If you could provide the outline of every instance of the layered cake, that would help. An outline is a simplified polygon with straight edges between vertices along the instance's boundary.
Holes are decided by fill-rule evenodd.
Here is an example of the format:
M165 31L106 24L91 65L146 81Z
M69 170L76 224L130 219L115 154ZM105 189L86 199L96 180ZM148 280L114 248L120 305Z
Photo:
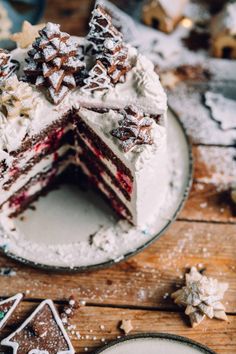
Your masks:
M168 179L167 174L166 114L167 108L166 96L151 62L123 41L122 35L112 24L112 19L101 6L97 5L92 14L89 33L86 38L73 37L61 31L59 25L48 23L39 31L37 36L27 48L20 46L10 54L4 51L0 53L0 195L0 210L10 216L17 215L54 183L56 179L70 169L76 176L76 182L85 177L90 184L103 195L114 210L121 216L135 225L142 225L148 221L163 202Z

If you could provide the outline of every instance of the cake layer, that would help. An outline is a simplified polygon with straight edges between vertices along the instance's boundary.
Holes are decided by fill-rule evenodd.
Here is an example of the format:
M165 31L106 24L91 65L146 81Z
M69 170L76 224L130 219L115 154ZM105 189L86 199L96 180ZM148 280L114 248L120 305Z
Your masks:
M117 195L101 177L101 175L97 174L95 169L94 169L93 165L88 164L86 160L85 161L81 161L80 166L81 170L88 178L91 183L95 188L96 191L100 191L102 195L105 199L111 206L117 214L133 223L133 217L130 211L125 204L121 201Z
M162 120L162 125L157 121L153 120L152 136L154 143L151 145L141 145L124 154L114 138L110 139L110 131L119 125L117 124L123 117L120 111L108 110L105 112L90 110L85 108L81 108L78 112L78 122L83 121L80 125L80 136L88 148L96 155L96 159L101 161L109 170L120 186L120 191L125 190L130 196L128 207L132 215L133 223L139 225L145 224L152 217L153 213L163 202L168 183L167 168L167 150L166 141L167 137L165 124L167 118L164 116ZM107 151L111 151L115 158L112 158ZM96 148L100 146L100 151Z
M32 178L19 190L3 205L2 210L4 213L10 217L15 217L21 213L30 206L29 205L42 195L48 190L49 191L54 184L57 178L65 171L68 166L65 160L62 163L47 170L38 174Z
M81 161L81 154L87 158L90 162L96 166L96 170L99 175L104 176L102 177L106 176L107 183L111 186L117 190L117 193L120 193L126 202L131 200L131 194L129 190L128 192L126 187L125 189L124 186L123 179L121 183L121 179L117 179L116 174L113 174L113 173L104 162L101 158L97 157L92 148L91 150L91 144L86 144L86 143L81 137L78 139L79 147L76 152L79 152L79 161Z
M20 190L26 185L27 185L29 181L39 174L41 173L45 173L49 171L59 163L70 150L70 146L66 145L65 145L60 148L59 148L55 158L55 153L48 155L38 163L34 165L32 169L27 173L26 174L22 174L15 183L13 183L10 189L6 191L2 190L0 196L0 207L16 193Z
M163 200L167 183L166 116L167 103L165 94L152 64L148 59L138 53L136 49L122 42L117 47L117 42L113 43L114 38L104 39L104 48L98 57L91 50L91 41L81 38L66 38L57 25L48 23L43 32L39 32L39 38L27 49L16 48L11 57L19 62L18 78L22 78L24 73L31 86L18 81L17 77L13 75L12 83L26 89L25 96L32 104L32 109L26 105L12 118L7 110L2 109L0 115L0 207L11 212L11 214L17 213L39 194L41 189L45 189L51 181L70 166L75 166L83 172L97 189L103 194L118 214L126 218L133 223L139 225L146 223ZM63 51L63 45L54 50L53 57L48 58L47 45L51 48L61 41L67 49L72 48L69 57ZM107 67L103 59L103 53L111 62L117 56L119 65ZM52 31L58 40L50 46ZM101 70L92 72L95 66ZM64 97L63 90L68 94ZM63 63L60 57L63 53ZM44 42L48 34L48 41ZM113 52L115 46L118 51ZM19 102L18 97L13 97Z
M19 157L14 159L12 165L7 168L2 175L2 178L0 178L0 188L6 191L10 189L13 184L17 182L21 175L29 173L34 166L43 160L45 156L53 154L56 161L58 152L56 151L61 147L66 146L73 146L74 138L74 134L72 131L68 131L68 129L60 129L60 128L56 130L54 135L61 136L56 140L47 139L46 143L44 142L38 143L25 153L21 153Z

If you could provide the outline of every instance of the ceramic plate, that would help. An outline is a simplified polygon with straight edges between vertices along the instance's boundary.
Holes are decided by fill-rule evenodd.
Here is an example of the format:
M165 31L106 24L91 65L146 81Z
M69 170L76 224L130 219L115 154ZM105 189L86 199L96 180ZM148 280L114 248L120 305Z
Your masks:
M34 204L35 210L29 209L16 219L5 221L4 225L8 224L4 229L0 227L0 246L4 253L8 256L30 265L49 269L67 271L80 271L109 266L133 255L142 250L162 235L178 215L188 195L192 180L192 158L191 147L182 126L176 117L169 111L168 145L169 151L169 159L168 163L170 180L166 181L168 188L164 205L159 209L155 211L157 216L154 222L142 229L137 229L125 221L118 220L116 216L97 194L90 191L83 191L75 185L62 185L59 189L51 191L46 197L42 197Z
M140 335L132 336L123 338L106 346L105 348L99 350L94 354L134 354L132 353L139 354L192 354L216 354L206 347L201 345L186 338L178 336L166 334L142 334Z

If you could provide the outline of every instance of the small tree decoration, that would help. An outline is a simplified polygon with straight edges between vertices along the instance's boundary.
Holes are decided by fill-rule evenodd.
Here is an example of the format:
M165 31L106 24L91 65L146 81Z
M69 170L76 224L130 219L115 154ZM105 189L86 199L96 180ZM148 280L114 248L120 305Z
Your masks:
M102 6L98 4L95 8L92 13L92 17L89 24L90 30L87 37L91 44L93 49L93 53L98 53L96 54L103 52L104 47L104 43L106 39L113 39L117 42L122 42L123 38L122 34L112 25L112 21L110 16Z
M16 75L14 75L8 79L4 81L0 87L0 110L4 115L8 119L19 117L31 118L35 111L37 103L37 98L35 97L31 86L27 83L22 82L17 79Z
M84 81L85 85L82 90L84 91L88 91L92 92L107 89L109 89L111 80L107 73L107 71L104 65L99 61L97 61L93 68L90 70L89 75Z
M111 133L114 137L119 139L121 142L121 146L124 152L128 152L136 145L149 144L150 146L153 142L151 135L151 128L154 120L148 117L144 117L143 113L138 110L136 106L131 105L124 109L124 119L119 121L119 127L111 131Z
M108 73L111 78L112 83L115 84L123 79L125 75L130 69L130 66L128 62L128 49L127 47L123 45L123 43L115 41L114 39L106 39L104 43L104 48L103 53L99 54L97 58L104 64L107 69Z
M18 69L19 65L20 64L16 61L12 61L10 53L6 50L0 49L0 83L4 80L8 78Z
M93 15L90 22L90 31L87 38L91 42L92 48L92 52L96 55L96 59L102 62L105 67L106 67L108 74L111 78L112 83L115 84L124 78L124 75L130 70L130 66L128 62L128 48L124 44L123 39L123 35L113 26L111 17L110 16L101 5L98 4L93 11Z
M227 321L227 317L225 312L225 308L221 301L223 299L225 291L229 288L227 283L220 283L215 279L207 277L203 275L194 267L192 267L189 273L185 275L185 286L175 292L171 296L177 305L185 307L185 314L189 316L191 323L192 327L196 327L198 325L203 321L206 316L211 319L214 318Z
M77 42L68 34L60 31L60 26L49 22L39 33L40 36L33 42L33 48L28 53L27 65L24 69L27 81L33 84L38 88L46 89L50 100L54 104L59 104L64 98L70 90L76 87L75 76L79 74L84 68L85 64L80 59L80 51Z

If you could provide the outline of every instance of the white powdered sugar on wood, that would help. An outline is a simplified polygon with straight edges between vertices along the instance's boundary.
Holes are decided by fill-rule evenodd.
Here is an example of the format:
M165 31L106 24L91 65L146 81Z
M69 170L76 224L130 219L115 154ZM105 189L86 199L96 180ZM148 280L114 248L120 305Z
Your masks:
M135 251L146 243L151 241L156 234L160 230L172 219L179 201L182 196L183 180L183 170L187 167L183 167L182 156L178 148L173 148L175 151L170 160L169 167L172 171L170 174L170 184L166 194L166 202L164 207L158 208L149 224L141 228L136 228L124 220L116 221L110 226L102 226L90 238L89 236L84 240L73 242L53 244L36 243L26 238L15 224L14 219L10 219L2 213L0 216L0 246L6 253L9 252L36 263L42 263L46 256L48 265L73 268L77 266L84 266L100 264L111 260L118 262L122 260L125 254ZM177 138L176 144L179 142ZM174 171L178 171L177 175Z
M207 167L208 171L210 171L210 174L205 176L199 177L196 179L198 182L215 184L219 188L225 188L227 189L236 182L236 149L232 147L222 149L222 147L209 147L199 146L198 149L199 158Z
M208 91L205 94L206 101L206 105L211 108L212 116L213 118L220 123L222 129L224 130L236 128L236 101L234 100L229 99L220 94Z
M204 103L204 97L207 87L204 87L203 84L198 85L196 84L182 83L171 91L168 96L170 107L176 112L186 128L187 134L191 137L193 142L197 144L229 145L233 145L236 140L236 129L223 130L219 122L213 119L209 108Z

